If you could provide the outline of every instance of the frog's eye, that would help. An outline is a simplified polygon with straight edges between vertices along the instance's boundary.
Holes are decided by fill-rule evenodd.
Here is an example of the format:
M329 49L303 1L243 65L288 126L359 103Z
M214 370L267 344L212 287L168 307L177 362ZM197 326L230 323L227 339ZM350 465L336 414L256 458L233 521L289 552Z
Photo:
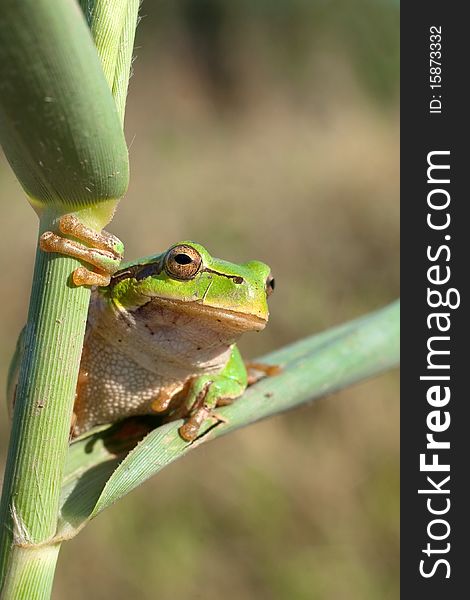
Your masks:
M201 266L202 262L201 256L193 247L185 245L179 245L170 249L165 258L165 263L164 268L168 275L173 278L183 280L188 280L193 278L198 272Z
M274 278L270 273L266 281L266 294L269 296L274 291L275 287L275 280Z

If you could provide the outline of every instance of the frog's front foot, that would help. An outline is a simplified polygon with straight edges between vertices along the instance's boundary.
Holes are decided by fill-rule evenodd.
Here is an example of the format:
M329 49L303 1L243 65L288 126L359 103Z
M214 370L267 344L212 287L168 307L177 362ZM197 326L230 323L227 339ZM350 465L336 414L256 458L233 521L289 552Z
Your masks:
M109 284L112 274L118 270L123 254L123 244L117 237L105 231L98 232L84 225L76 216L69 214L61 217L58 223L60 232L67 236L71 236L85 244L69 239L48 231L42 234L39 243L41 249L46 252L55 252L76 258L92 265L96 269L92 271L84 267L77 268L73 273L73 281L75 285L92 285L105 286Z
M203 406L194 412L179 429L179 434L185 441L190 442L194 441L198 435L202 424L211 414L211 409Z
M189 442L193 441L197 437L202 424L211 414L212 410L217 404L216 394L210 393L213 382L206 376L202 376L194 382L191 388L187 399L182 408L184 414L176 414L175 416L183 416L186 412L186 418L184 423L179 429L179 433L184 440Z

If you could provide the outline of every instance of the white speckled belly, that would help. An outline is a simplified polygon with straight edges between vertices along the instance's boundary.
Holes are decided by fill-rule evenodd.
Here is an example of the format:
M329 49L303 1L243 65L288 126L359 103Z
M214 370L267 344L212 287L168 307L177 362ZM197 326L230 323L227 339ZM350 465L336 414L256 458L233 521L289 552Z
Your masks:
M155 306L146 306L134 312L123 311L95 295L90 308L87 332L80 370L80 374L74 411L75 415L73 430L74 435L79 435L96 425L114 422L130 416L152 414L152 404L161 394L172 397L182 390L188 380L202 373L222 371L229 358L232 344L237 335L233 331L221 333L220 328L214 329L212 322Z
M151 404L157 397L164 384L171 385L156 374L144 369L123 353L108 345L101 337L93 334L93 338L88 341L87 348L82 360L81 372L75 408L76 420L74 427L74 432L76 436L97 424L110 423L130 416L152 413ZM184 381L175 386L175 392L184 385Z

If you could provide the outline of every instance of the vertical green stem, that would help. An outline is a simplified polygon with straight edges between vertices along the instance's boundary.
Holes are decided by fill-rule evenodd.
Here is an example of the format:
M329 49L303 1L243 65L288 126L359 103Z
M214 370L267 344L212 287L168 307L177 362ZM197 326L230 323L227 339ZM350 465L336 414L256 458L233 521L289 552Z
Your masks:
M25 560L23 546L32 546L46 543L54 535L56 528L60 489L68 443L77 376L85 328L90 290L85 288L75 288L70 285L70 275L78 263L72 259L37 251L28 321L25 338L25 352L20 373L0 513L0 521L3 525L0 535L0 582L8 569L14 569L16 560ZM53 219L50 215L42 220L40 232L53 227Z
M113 95L118 113L123 124L125 109L134 41L136 28L138 20L138 11L141 0L78 0L81 6L89 27L102 64L103 71Z
M128 185L128 158L122 126L133 38L137 18L138 0L87 0L95 48L76 0L53 2L49 0L2 0L2 16L0 21L0 136L6 155L37 212L41 213L40 232L54 228L59 215L74 211L91 226L101 228L109 221L111 212ZM37 251L28 320L0 510L0 591L3 585L3 598L30 600L49 597L59 546L49 544L56 531L61 486L90 293L88 289L70 286L70 275L79 263L71 259ZM119 119L110 89L119 108Z
M116 60L116 64L112 89L113 96L115 101L116 107L122 123L124 122L125 109L130 75L131 71L132 55L137 24L138 22L138 11L141 0L128 0L127 9L123 23Z
M18 548L15 553L15 559L12 563L6 577L2 595L2 600L49 600L51 592L55 568L58 556L60 545L56 545L30 548Z

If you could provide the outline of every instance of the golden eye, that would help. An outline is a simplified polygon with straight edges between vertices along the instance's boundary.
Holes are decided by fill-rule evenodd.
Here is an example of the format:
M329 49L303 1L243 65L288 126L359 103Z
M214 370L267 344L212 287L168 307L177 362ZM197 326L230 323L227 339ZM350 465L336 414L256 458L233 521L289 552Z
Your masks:
M164 267L166 272L170 277L181 280L188 280L194 278L201 266L202 262L201 256L193 247L185 245L179 245L170 249L165 258L165 263Z
M275 280L274 278L270 273L266 281L266 293L268 297L274 291L275 287Z

